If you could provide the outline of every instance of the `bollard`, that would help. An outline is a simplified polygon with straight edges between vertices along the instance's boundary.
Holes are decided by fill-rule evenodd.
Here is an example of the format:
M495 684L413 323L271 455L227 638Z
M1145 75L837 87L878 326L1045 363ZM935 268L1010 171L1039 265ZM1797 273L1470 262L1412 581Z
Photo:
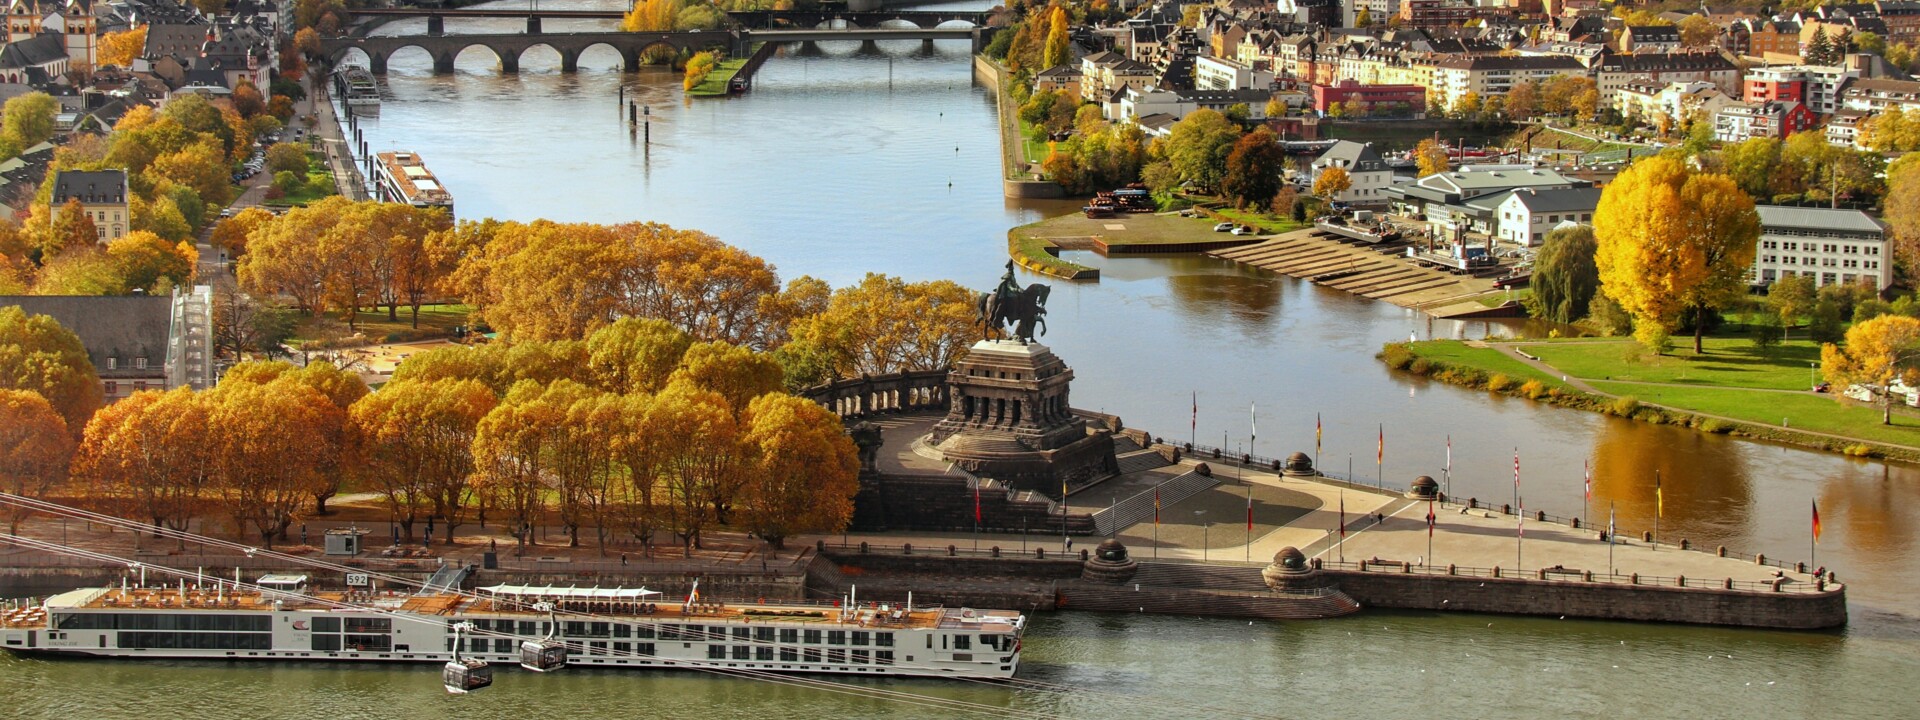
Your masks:
M1690 550L1690 542L1687 538L1683 538L1680 543L1680 548L1683 550Z
M991 547L991 557L997 558L1001 556L1001 549L998 545Z
M1543 511L1538 511L1536 519L1541 522L1546 522L1546 513Z
M1455 564L1450 563L1447 567L1447 572L1449 576L1457 575L1457 568Z
M1719 557L1727 557L1727 549L1725 545L1720 545L1717 552Z
M1643 531L1643 541L1650 543L1654 541L1653 535L1651 531Z
M949 554L950 557L957 556L957 546L950 544L948 548Z
M1726 578L1724 582L1724 589L1731 590L1733 589L1733 580L1730 578Z
M1501 504L1501 514L1506 515L1513 514L1511 504Z
M1801 562L1796 562L1795 567L1795 572L1802 573L1806 572L1805 562L1803 561Z
M1630 575L1630 584L1637 585L1639 584L1639 576L1637 572Z
M1402 570L1402 574L1409 574L1411 571L1411 563L1402 563L1401 566Z
M1322 569L1323 565L1323 560L1320 558L1315 558L1311 560L1311 567L1316 570Z
M1571 527L1574 529L1581 529L1581 519L1576 517L1571 520Z
M1586 582L1593 582L1593 574L1591 570L1583 572L1583 580Z
M1492 568L1493 573L1493 577L1497 579L1501 577L1501 568L1497 565Z
M1678 575L1676 579L1679 587L1684 588L1686 587L1686 579L1684 575Z
M1765 565L1766 563L1766 557L1763 553L1756 555L1756 564Z
M826 548L826 544L824 540L816 540L816 552L824 552Z
M903 555L911 555L913 550L912 544L903 544Z
M1468 505L1469 509L1477 509L1477 498L1470 497Z
M1086 549L1082 549L1080 552L1082 562L1089 560L1089 551Z
M867 541L862 541L859 546L859 550L860 554L867 554L869 551L869 546Z
M1367 560L1360 560L1358 567L1359 571L1364 572L1367 570Z
M1045 559L1045 548L1035 548L1036 558L1041 559Z
M1537 570L1537 579L1542 580L1546 580L1546 570L1543 568Z

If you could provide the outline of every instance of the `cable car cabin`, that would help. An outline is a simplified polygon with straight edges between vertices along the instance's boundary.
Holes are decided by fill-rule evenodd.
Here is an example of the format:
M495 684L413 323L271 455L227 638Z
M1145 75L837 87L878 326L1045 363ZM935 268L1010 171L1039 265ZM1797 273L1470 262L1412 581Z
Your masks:
M560 669L567 665L568 651L566 644L550 639L524 641L520 647L521 666L526 669L538 672L548 672Z
M449 693L464 694L490 686L493 682L492 669L486 662L478 659L462 659L456 658L445 665L443 672L443 684Z

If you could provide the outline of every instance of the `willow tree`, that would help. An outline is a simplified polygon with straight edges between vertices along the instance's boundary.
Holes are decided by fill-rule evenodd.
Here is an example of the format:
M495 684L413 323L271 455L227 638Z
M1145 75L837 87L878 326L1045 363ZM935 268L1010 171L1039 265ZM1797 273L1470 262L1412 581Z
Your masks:
M20 390L0 390L0 488L11 494L32 498L43 498L66 479L75 444L64 420L42 396L35 392ZM9 533L17 534L21 524L32 512L17 506L9 506L7 514Z
M1739 297L1744 289L1745 274L1753 260L1760 229L1753 202L1728 176L1695 172L1679 159L1657 156L1641 160L1619 175L1604 191L1595 212L1596 260L1602 291L1634 317L1636 338L1654 349L1665 349L1671 333L1685 315L1694 318L1694 353L1703 353L1704 315Z
M1527 302L1530 313L1536 317L1563 324L1573 322L1584 316L1599 285L1596 257L1597 245L1592 227L1581 225L1551 230L1535 257L1533 274L1529 284L1532 290Z

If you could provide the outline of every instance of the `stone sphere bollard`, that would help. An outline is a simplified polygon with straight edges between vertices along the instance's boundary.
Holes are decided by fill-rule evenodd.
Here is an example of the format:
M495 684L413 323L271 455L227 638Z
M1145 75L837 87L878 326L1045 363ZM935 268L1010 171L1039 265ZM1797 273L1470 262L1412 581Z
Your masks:
M1717 552L1718 556L1723 558L1727 556L1727 548L1723 545L1719 545Z
M903 544L903 555L911 555L913 550L913 546L909 543L907 544Z
M1001 556L1001 548L997 545L991 547L991 557L997 558Z
M1683 550L1690 550L1690 540L1683 538L1680 543L1680 548Z
M1805 561L1796 562L1795 567L1795 572L1802 573L1806 572Z
M1645 542L1652 543L1654 540L1653 535L1651 531L1643 531L1643 541Z

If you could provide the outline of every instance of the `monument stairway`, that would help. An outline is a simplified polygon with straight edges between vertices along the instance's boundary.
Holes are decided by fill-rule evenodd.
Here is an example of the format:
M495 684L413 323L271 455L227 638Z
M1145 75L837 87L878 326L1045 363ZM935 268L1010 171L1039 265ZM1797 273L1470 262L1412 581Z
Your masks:
M1221 482L1214 478L1194 472L1187 472L1093 514L1096 531L1102 535L1110 535L1137 523L1150 519L1154 516L1156 491L1162 510L1189 497L1217 486Z
M1152 470L1173 464L1158 452L1151 450L1138 450L1136 451L1117 455L1116 460L1118 464L1118 475L1125 475Z

